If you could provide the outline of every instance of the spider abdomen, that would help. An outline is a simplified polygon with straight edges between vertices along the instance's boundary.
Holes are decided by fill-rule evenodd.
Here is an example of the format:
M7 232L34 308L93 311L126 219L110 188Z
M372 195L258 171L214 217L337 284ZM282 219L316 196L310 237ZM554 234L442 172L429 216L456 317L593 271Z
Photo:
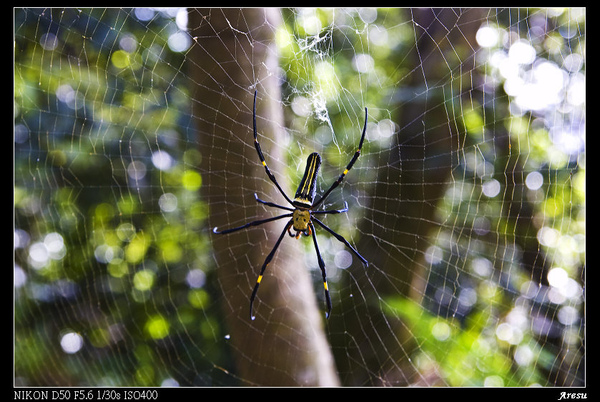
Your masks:
M321 162L321 157L316 151L308 156L306 167L302 180L296 192L295 197L293 202L294 206L302 208L310 208L314 201L316 194L316 182Z

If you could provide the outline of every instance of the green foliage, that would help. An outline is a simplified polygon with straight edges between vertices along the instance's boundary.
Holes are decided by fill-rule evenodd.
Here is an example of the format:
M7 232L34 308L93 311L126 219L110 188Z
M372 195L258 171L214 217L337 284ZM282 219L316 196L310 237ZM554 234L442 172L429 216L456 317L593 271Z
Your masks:
M503 324L498 322L490 313L491 309L484 309L472 312L466 321L462 323L455 319L446 319L426 311L417 303L408 299L395 298L388 300L385 306L388 314L399 317L408 330L419 349L414 357L417 367L424 373L434 372L442 378L444 382L451 386L527 386L543 383L544 379L531 357L534 353L538 359L541 348L530 338L522 340L523 346L515 351L508 342L497 339L496 332L502 332ZM524 364L514 367L513 354Z
M553 363L565 353L570 361L581 359L581 328L585 255L585 155L581 141L583 104L568 95L576 92L581 73L560 68L565 58L582 59L580 43L570 45L550 31L545 40L539 39L525 44L538 55L535 63L515 65L514 73L507 73L510 43L499 42L479 54L481 58L488 57L491 62L481 64L487 79L511 93L511 78L527 86L533 76L543 81L542 71L566 82L557 89L557 105L545 91L554 82L546 81L544 89L529 87L528 93L494 98L492 102L474 96L466 102L450 100L461 142L451 182L437 208L436 215L443 225L432 237L432 243L424 258L428 267L428 290L422 302L423 309L406 300L388 299L391 312L406 320L422 349L418 354L434 367L438 366L445 380L454 385L488 385L521 386L546 383L545 377L561 376ZM557 18L542 11L532 10L528 18L533 21L544 20L549 30L554 29L564 33L565 24L583 24L578 11L561 13ZM433 327L449 328L447 338L439 339ZM569 352L558 347L565 340L576 347ZM526 97L544 92L545 96L534 103ZM506 28L501 24L493 27L503 37ZM508 110L507 116L499 115L498 110ZM503 58L505 64L492 62Z
M15 9L15 85L16 125L28 136L17 141L15 149L15 222L21 245L15 249L16 268L27 280L16 289L16 382L33 385L101 384L112 385L158 385L168 378L191 382L195 372L203 370L202 353L197 349L189 354L188 369L174 373L163 358L173 352L163 341L176 338L182 344L215 339L193 318L199 311L209 319L215 308L203 281L191 285L185 280L189 271L210 274L207 256L208 239L201 231L207 215L206 203L200 199L203 178L197 168L201 152L185 139L190 135L188 94L181 75L182 55L167 49L168 25L174 21L159 14L147 24L136 19L129 10ZM83 335L83 345L76 355L88 357L85 371L77 365L75 355L68 355L59 341L70 331ZM50 47L43 41L49 31L57 42ZM55 366L54 372L44 369L51 360ZM106 373L103 378L95 378L98 372ZM183 303L173 304L173 297Z

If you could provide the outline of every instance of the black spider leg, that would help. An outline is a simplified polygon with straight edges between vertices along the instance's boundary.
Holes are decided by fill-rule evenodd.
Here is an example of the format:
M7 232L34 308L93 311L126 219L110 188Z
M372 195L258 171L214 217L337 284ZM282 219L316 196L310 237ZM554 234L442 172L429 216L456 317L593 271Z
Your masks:
M348 211L348 206L347 202L344 201L344 208L338 210L334 210L316 211L311 211L311 215L318 214L333 214L344 213Z
M250 316L251 320L255 320L255 316L253 314L253 303L267 266L269 264L273 257L281 242L284 237L286 232L292 224L292 219L290 219L283 230L277 241L275 245L265 260L261 268L260 273L258 277L250 298Z
M285 193L278 183L275 177L272 173L267 165L260 146L258 139L256 120L256 104L257 90L254 94L253 117L253 124L254 144L260 160L262 164L265 168L266 173L271 181L273 182L280 192L289 203L293 205L292 201Z
M271 207L274 207L290 211L294 211L294 208L292 208L284 206L270 202L259 199L256 193L254 195L257 202L258 202Z
M273 221L287 217L290 217L294 214L285 214L265 219L260 220L256 220L235 228L227 229L222 231L218 231L216 226L213 229L213 233L218 234L225 234L230 233L247 228L252 226L256 226Z
M365 108L365 121L364 126L358 148L351 160L348 164L345 169L342 173L338 178L319 200L312 204L312 208L313 210L317 208L329 195L343 180L347 173L349 172L360 155L366 133L368 114L367 108Z
M332 304L328 287L326 270L324 262L321 255L317 241L314 225L310 221L309 226L311 230L315 249L316 250L317 258L320 269L322 273L323 283L325 295L327 309L326 314L326 318L328 319L330 315L332 308Z
M348 242L345 238L337 233L331 229L317 218L313 216L312 219L314 221L331 234L338 240L343 243L362 261L365 266L368 266L368 261L360 255L356 249L351 245Z

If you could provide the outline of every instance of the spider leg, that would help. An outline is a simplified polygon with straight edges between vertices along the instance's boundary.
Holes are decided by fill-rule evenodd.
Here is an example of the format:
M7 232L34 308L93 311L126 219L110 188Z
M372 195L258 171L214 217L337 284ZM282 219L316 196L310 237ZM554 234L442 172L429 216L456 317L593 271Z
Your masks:
M290 211L294 211L294 208L292 208L284 206L270 202L259 199L256 193L254 195L257 202L261 203L270 207L274 207Z
M272 173L267 165L260 146L258 139L256 120L256 104L257 90L254 94L253 117L253 124L254 144L260 160L265 169L266 173L269 178L275 185L287 201L292 205L294 205L292 201L285 193L278 183L275 177Z
M351 245L348 242L344 237L340 235L335 232L322 222L313 216L312 219L314 221L331 234L337 239L341 242L345 244L365 265L366 266L368 266L368 261L360 255L356 249Z
M277 241L275 245L265 260L261 268L260 273L258 277L252 293L250 299L250 317L252 321L256 318L253 314L253 303L267 266L269 264L286 233L286 232L292 224L292 220L290 219L283 230Z
M327 309L326 313L326 317L328 320L332 308L332 304L328 287L326 270L325 265L320 252L317 241L316 234L314 227L311 221L309 224L310 232L312 232L313 241L317 256L318 263L322 273L323 282Z
M343 180L346 175L350 170L360 155L366 133L368 114L367 108L365 108L365 121L364 126L358 148L351 160L348 164L345 169L335 182L332 185L324 194L321 198L311 206L316 209L316 207L322 203L329 195Z
M216 226L213 229L213 233L218 234L225 234L234 232L243 229L254 226L256 226L273 221L287 217L291 217L293 215L291 214L285 214L265 219L253 221L238 227L227 229L222 231L218 231Z
M311 214L333 214L344 213L348 211L348 206L347 202L344 202L344 208L337 210L316 211L312 211Z

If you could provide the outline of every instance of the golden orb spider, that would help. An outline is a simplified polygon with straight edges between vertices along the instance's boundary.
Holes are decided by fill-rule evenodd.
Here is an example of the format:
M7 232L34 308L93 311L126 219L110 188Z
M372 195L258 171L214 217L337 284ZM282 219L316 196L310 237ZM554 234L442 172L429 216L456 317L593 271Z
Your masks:
M326 268L318 246L315 230L314 221L338 240L344 244L368 267L368 263L348 241L314 216L316 215L346 213L349 207L344 201L344 208L337 210L328 210L320 211L316 210L336 187L341 183L360 155L366 132L368 112L365 107L365 122L358 148L343 172L325 193L315 203L316 191L316 182L321 162L321 156L315 152L308 156L305 172L293 200L288 197L282 189L267 165L259 144L256 123L256 101L257 91L254 95L253 120L254 144L260 160L265 169L267 175L287 201L293 208L261 200L254 193L256 201L265 205L289 211L288 213L266 219L256 220L235 228L218 231L216 226L212 231L217 234L227 234L250 227L285 218L290 218L271 251L265 259L250 298L250 314L251 320L255 319L253 312L253 303L267 266L270 262L284 237L286 232L292 237L299 238L301 234L305 236L312 236L319 266L322 273L327 308L326 319L330 315L332 307L327 281ZM292 229L296 232L294 236Z

